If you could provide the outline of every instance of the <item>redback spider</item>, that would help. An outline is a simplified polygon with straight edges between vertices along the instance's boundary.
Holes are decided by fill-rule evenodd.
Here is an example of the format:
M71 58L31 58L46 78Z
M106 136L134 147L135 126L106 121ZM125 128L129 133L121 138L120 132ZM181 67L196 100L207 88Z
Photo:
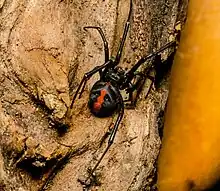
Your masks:
M85 88L87 81L95 74L99 72L100 78L93 86L90 92L88 106L92 114L97 117L101 118L111 116L114 112L118 111L118 116L109 136L108 143L107 147L101 156L96 164L90 172L88 177L85 182L79 180L81 183L86 185L88 181L93 175L94 172L113 143L115 137L120 123L123 117L124 113L124 101L131 101L132 106L136 104L135 100L133 98L133 92L138 89L139 83L148 75L141 73L136 72L139 67L148 60L159 55L163 51L172 46L175 46L176 42L174 41L168 43L162 47L158 50L148 55L143 57L128 71L126 71L118 67L121 57L122 52L127 35L130 24L131 15L132 11L132 0L130 0L130 8L128 18L125 25L123 35L115 59L109 59L109 52L108 43L103 32L101 28L97 26L88 26L84 27L84 30L91 29L96 29L99 33L102 39L104 45L105 61L103 65L97 66L89 72L85 73L83 78L80 83L72 100L70 107L71 110L74 104L77 97L80 98ZM129 95L128 100L123 100L120 90L125 90ZM137 76L141 77L136 82L132 82ZM146 73L149 74L149 71L153 69L153 65ZM151 85L152 86L154 79L148 78L152 81ZM151 88L150 86L148 93Z

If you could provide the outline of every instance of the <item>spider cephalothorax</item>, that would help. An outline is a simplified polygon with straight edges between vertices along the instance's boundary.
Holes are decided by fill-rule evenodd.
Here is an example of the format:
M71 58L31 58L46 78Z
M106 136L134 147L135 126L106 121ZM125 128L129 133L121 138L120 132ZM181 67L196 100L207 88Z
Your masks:
M96 29L99 33L103 41L104 45L105 61L103 65L97 66L93 69L85 74L78 87L70 105L71 110L76 99L78 94L80 98L85 88L87 82L94 74L98 73L100 74L100 78L93 86L90 93L88 104L91 113L98 117L109 117L116 111L118 112L118 116L109 136L108 144L106 149L94 167L90 172L90 174L85 183L86 184L89 179L92 175L109 149L113 142L119 126L124 114L124 101L130 101L134 106L136 102L133 97L133 92L138 89L144 78L149 77L148 74L149 72L155 66L149 67L149 70L144 73L137 72L140 66L148 60L157 56L163 51L168 48L175 45L177 41L173 41L168 43L157 51L154 52L141 58L130 70L126 71L118 67L121 57L122 52L127 35L130 24L131 15L132 9L132 0L130 0L130 9L127 21L125 25L123 34L121 42L116 56L114 60L109 58L109 52L108 43L102 30L100 27L90 26L84 27L85 30L90 29ZM120 91L125 89L129 96L128 100L123 100L122 96ZM138 80L133 80L138 76ZM152 83L153 85L154 78L153 80L151 76Z

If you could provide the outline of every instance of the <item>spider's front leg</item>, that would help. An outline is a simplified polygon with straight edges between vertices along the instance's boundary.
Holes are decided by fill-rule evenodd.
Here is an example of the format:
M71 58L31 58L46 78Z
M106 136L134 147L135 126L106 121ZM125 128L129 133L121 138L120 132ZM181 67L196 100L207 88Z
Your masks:
M87 29L96 29L99 33L102 39L104 47L105 58L105 62L107 62L109 59L109 52L108 43L102 29L100 27L96 26L87 26L83 28L83 29L87 31Z
M94 26L87 26L83 28L86 32L88 28L89 29L94 29L98 31L102 39L104 48L105 60L105 62L108 62L109 60L109 52L108 41L107 41L103 31L101 28L102 27ZM99 71L100 77L102 76L102 70Z

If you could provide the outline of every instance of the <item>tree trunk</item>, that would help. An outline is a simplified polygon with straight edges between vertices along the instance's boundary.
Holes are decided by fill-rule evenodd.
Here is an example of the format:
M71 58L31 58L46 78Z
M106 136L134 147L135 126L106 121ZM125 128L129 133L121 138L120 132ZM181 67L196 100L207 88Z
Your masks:
M101 26L108 40L112 56L116 55L117 50L129 9L129 0L92 0L88 1L66 0L55 1L39 0L0 0L0 99L0 190L10 191L22 190L75 191L82 190L82 186L77 179L88 175L87 169L93 167L106 146L106 140L102 141L109 127L115 120L117 115L106 119L97 118L91 115L87 107L89 91L99 76L96 76L90 80L81 99L77 99L71 112L69 108L72 96L85 72L90 70L104 62L103 44L96 30L83 31L83 26ZM113 191L127 191L154 190L156 162L160 146L159 129L168 93L168 78L166 74L159 84L157 89L153 89L147 99L144 98L150 83L147 79L135 110L126 110L114 143L104 158L96 172L97 176L98 190ZM131 25L121 61L120 66L124 68L131 68L141 57L150 53L167 43L173 36L172 32L177 21L185 22L187 0L134 0ZM162 56L166 58L168 51Z

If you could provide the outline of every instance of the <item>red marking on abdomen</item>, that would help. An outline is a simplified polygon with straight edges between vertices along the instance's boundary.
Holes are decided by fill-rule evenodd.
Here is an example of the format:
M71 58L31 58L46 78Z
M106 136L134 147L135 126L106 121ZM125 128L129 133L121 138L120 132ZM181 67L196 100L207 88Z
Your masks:
M101 92L100 96L96 98L98 99L97 100L94 104L93 107L95 112L97 112L101 109L102 105L104 102L104 98L107 93L107 90L106 89L102 89Z

